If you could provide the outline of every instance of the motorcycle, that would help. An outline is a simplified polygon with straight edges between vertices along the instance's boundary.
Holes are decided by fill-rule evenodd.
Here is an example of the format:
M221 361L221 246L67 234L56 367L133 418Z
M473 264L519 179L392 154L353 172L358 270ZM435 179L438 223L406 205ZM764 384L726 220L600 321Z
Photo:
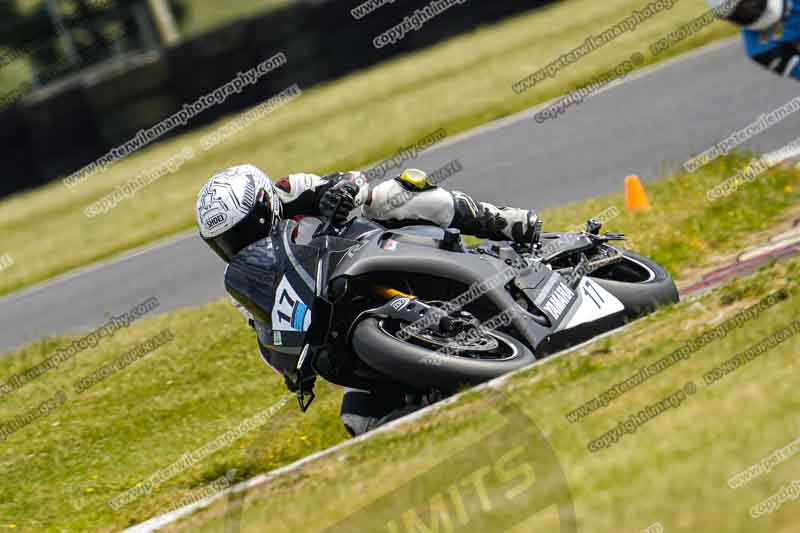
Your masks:
M549 355L619 327L662 306L679 301L678 291L668 272L652 260L611 243L625 240L624 234L600 233L602 224L591 219L583 232L541 233L540 226L532 243L492 242L467 247L458 230L425 225L391 228L358 216L339 228L326 221L306 244L295 242L299 222L283 220L268 237L245 248L230 262L225 275L226 289L261 323L269 326L258 337L296 366L298 403L305 413L314 398L313 383L316 376L343 387L421 398L443 398L464 386L475 385L529 365Z

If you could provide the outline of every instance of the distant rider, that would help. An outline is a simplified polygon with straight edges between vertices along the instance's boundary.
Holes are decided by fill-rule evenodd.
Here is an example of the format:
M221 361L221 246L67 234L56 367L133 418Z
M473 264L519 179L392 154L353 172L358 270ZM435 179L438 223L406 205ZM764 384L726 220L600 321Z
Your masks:
M800 78L800 2L793 0L708 0L710 6L716 10L720 18L730 21L742 27L742 33L747 54L754 60L766 68L784 77Z

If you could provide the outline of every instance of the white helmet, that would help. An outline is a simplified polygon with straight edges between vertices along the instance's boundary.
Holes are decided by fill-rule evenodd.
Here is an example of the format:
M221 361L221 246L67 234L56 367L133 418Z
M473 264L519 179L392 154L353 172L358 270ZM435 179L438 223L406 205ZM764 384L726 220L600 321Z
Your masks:
M725 19L752 30L765 30L780 21L784 14L785 0L708 0L709 5L716 11L718 17Z
M269 235L272 227L280 221L282 213L282 205L274 190L271 179L257 167L248 164L231 167L216 174L205 184L198 194L196 216L200 234L204 241L226 262L230 261L241 249Z

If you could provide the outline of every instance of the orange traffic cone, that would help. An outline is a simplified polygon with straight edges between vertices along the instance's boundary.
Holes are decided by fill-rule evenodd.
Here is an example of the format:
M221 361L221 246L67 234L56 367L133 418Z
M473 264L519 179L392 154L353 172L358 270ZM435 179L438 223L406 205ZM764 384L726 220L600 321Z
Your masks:
M625 178L625 204L628 211L632 212L649 210L651 206L644 188L638 176L634 175L630 175Z

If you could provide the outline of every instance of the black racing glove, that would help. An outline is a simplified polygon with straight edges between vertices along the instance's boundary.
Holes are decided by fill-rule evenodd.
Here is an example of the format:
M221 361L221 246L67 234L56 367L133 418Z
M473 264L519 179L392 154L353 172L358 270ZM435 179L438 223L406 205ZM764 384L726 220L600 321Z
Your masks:
M503 230L508 226L508 221L503 217L501 213L494 213L488 209L484 209L483 214L478 219L480 226L480 234L488 236L488 238L499 240L503 239L504 234Z
M517 222L513 224L511 233L514 241L521 244L537 244L541 237L541 233L542 223L534 211L529 211L527 215L527 223Z
M352 211L355 207L355 202L359 191L356 185L350 182L340 182L332 187L321 196L319 203L319 211L321 215L326 217L332 221L335 225L342 225L347 219Z

